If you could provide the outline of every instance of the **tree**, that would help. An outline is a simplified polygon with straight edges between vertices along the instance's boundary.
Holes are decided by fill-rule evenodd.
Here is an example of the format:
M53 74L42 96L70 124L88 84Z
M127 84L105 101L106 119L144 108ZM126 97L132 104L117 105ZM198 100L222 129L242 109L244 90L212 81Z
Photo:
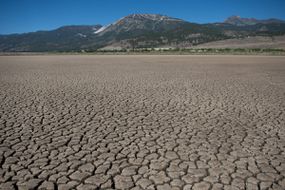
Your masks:
M132 52L133 50L134 52L137 47L137 40L135 39L130 39L129 41L131 48Z

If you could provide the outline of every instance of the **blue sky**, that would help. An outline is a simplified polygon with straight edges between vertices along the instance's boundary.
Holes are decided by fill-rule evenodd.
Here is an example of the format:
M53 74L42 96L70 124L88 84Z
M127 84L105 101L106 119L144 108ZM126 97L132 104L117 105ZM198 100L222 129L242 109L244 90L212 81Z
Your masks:
M193 22L202 23L224 21L228 16L235 15L239 15L243 17L253 17L262 19L269 18L276 18L285 19L285 0L0 0L0 34L19 33L32 31L53 29L64 25L93 24L100 24L104 25L112 22L126 15L134 13L155 13L167 15L187 20Z

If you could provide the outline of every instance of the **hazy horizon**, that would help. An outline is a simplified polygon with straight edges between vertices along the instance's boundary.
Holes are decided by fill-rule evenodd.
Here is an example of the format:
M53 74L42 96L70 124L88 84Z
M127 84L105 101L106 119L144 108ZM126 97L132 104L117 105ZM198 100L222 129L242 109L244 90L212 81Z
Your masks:
M248 1L242 0L237 3L233 1L219 0L214 2L209 0L201 2L190 0L162 1L164 0L145 0L138 2L131 0L125 0L119 1L111 0L107 0L103 2L96 2L89 0L85 0L76 2L72 2L65 0L58 2L53 0L45 2L41 2L33 0L28 0L24 2L18 2L14 0L7 2L0 2L0 26L0 34L8 34L32 32L42 30L51 30L62 26L71 25L94 25L98 24L105 25L112 23L120 18L130 14L140 14L144 13L151 14L160 14L178 18L191 22L200 23L222 22L230 16L237 15L242 17L262 19L275 18L285 20L285 14L283 10L285 6L285 1L279 0L274 1L264 0L254 0Z

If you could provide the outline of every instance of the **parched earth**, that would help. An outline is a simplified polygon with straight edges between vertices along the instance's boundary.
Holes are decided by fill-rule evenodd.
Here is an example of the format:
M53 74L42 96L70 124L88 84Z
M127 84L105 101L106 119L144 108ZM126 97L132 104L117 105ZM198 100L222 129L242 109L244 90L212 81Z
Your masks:
M0 188L5 190L14 189L18 190L31 189L64 190L69 189L86 190L99 189L166 190L170 189L197 190L219 189L230 190L246 189L251 190L260 189L285 190L285 57L231 56L69 56L0 56Z

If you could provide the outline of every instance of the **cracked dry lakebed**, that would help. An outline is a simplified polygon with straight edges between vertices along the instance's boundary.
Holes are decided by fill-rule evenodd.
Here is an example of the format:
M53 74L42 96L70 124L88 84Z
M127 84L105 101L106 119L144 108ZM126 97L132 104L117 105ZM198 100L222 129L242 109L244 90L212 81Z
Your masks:
M191 190L240 190L285 190L285 57L259 56L216 56L94 55L41 55L39 56L0 56L0 189L28 190L32 189L49 190L65 190L72 189L81 190L108 189Z

